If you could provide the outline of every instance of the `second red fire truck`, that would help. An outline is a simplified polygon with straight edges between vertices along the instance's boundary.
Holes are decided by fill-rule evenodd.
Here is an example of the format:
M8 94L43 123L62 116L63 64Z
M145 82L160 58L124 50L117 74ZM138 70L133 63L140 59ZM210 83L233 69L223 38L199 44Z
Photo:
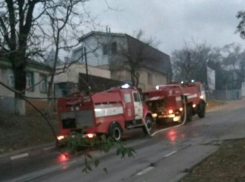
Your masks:
M163 123L168 121L177 122L183 122L184 114L186 113L186 120L191 121L193 116L196 114L201 118L205 117L206 103L206 99L205 92L201 83L202 82L194 82L193 80L189 82L173 83L166 85L158 85L155 89L145 92L144 93L145 97L145 101L149 109L153 112L153 116L154 116L157 123ZM185 107L186 108L186 112L184 112Z

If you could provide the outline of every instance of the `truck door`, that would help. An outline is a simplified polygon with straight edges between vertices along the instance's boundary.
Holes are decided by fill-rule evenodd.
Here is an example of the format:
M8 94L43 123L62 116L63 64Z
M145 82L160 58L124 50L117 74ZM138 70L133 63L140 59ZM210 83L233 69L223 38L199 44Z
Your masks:
M132 92L134 101L134 108L135 118L136 120L139 119L143 118L143 108L140 96L138 92L136 91L134 92Z

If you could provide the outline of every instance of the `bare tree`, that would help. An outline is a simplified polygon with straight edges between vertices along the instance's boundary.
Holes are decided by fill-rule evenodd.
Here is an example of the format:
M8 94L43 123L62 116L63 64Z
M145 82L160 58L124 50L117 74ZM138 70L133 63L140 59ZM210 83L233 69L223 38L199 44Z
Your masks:
M190 47L186 44L184 48L180 50L175 50L173 53L172 60L175 77L175 79L180 80L188 80L192 79L192 73L194 72L195 68L195 60L191 57L193 52L192 51Z
M14 76L14 89L25 94L26 90L26 68L29 59L43 59L43 55L48 48L55 47L55 57L50 76L50 80L48 90L48 97L51 98L53 81L56 70L56 65L59 53L62 52L69 52L74 46L78 45L78 37L82 36L84 27L91 28L95 27L94 19L86 9L85 4L90 1L88 0L20 0L16 1L12 0L6 0L0 3L0 30L1 56L8 60L11 64ZM25 108L23 99L17 94L15 94L16 106L16 111L23 114L25 113Z
M231 78L230 78L232 86L232 87L236 87L240 88L242 82L244 81L245 77L245 50L242 49L241 45L232 43L233 44L226 45L224 46L223 51L225 56L224 56L223 60L223 64L227 71L228 71L232 74L229 74Z
M161 43L156 41L152 38L148 39L144 39L144 32L140 29L135 35L135 39L137 39L138 40L134 41L134 45L130 47L123 45L119 46L120 50L118 52L117 58L114 60L112 68L112 72L116 73L121 71L125 71L130 73L130 79L133 85L137 87L139 84L139 78L142 70L147 64L151 64L152 60L153 62L159 59L150 51L149 47L155 47L159 45Z
M46 110L47 111L49 110L53 91L54 76L55 76L57 69L56 70L58 60L59 60L58 56L61 51L66 52L70 52L72 48L76 47L79 43L78 39L82 34L81 25L89 24L87 22L92 23L88 20L89 18L87 12L80 10L84 8L84 4L88 1L80 0L59 0L57 1L48 1L46 7L44 15L47 16L47 22L45 22L48 28L50 28L49 34L45 34L49 39L54 47L55 54L52 66L53 70L50 76L50 80L49 80L47 96L48 96L48 102ZM65 63L70 65L79 60L73 60L71 63ZM67 65L64 66L67 67Z
M1 13L0 18L0 33L2 41L1 46L2 54L1 56L10 61L14 75L14 86L16 90L21 91L26 90L26 75L25 68L26 70L27 60L31 57L36 56L40 56L42 52L40 48L40 42L42 41L42 37L38 35L39 26L37 26L37 22L44 12L43 10L36 11L34 16L34 11L38 5L41 9L45 9L46 2L42 0L20 0L16 1L12 0L6 0L0 3L0 9ZM24 113L23 100L18 94L15 94L17 108L15 109L20 113Z
M1 56L9 60L15 75L15 88L10 87L1 81L0 85L14 93L16 98L17 99L24 103L24 101L31 105L49 125L57 142L56 135L46 116L32 103L28 100L25 94L26 88L26 74L25 72L28 59L39 56L42 57L43 53L50 44L55 46L55 58L53 68L50 74L51 82L53 82L54 76L58 71L62 72L72 64L72 62L67 64L63 67L58 69L56 67L58 55L61 50L68 51L79 43L77 39L83 28L84 22L91 21L89 13L85 9L84 4L89 0L20 0L16 1L12 0L5 0L5 2L0 2L0 11L2 11L0 18L0 37L2 41L1 44ZM132 157L135 152L133 149L123 146L120 142L116 141L111 137L103 135L93 140L88 140L78 133L72 133L66 140L68 147L75 152L80 148L85 147L89 149L94 148L104 152L109 152L113 148L117 148L117 155L120 155L122 158L127 156ZM92 167L88 160L93 160L96 167L100 164L98 159L94 159L88 152L84 156L85 166L82 172L88 172L92 170ZM50 84L49 91L49 99L51 95L52 84ZM48 41L49 45L42 47L44 42L46 45ZM83 19L86 15L89 19ZM84 8L82 13L80 7ZM34 85L37 86L40 82Z
M237 15L237 17L240 21L238 25L236 30L237 32L238 33L239 33L242 39L245 39L245 11L239 11ZM243 55L241 59L241 55L240 58L239 63L241 67L241 71L238 74L242 76L244 80L245 72L245 68L244 70L245 65L245 61L243 57ZM245 54L244 52L243 54Z
M197 80L203 82L208 88L207 71L207 66L211 67L211 68L215 69L216 63L220 62L222 57L219 48L213 48L203 43L199 44L194 42L192 43L186 43L184 47L182 49L174 51L172 57L172 61L175 75L175 79L178 81L185 80L183 81Z
M245 11L239 11L237 15L238 20L240 20L239 24L238 25L236 30L238 34L239 33L242 39L245 39Z

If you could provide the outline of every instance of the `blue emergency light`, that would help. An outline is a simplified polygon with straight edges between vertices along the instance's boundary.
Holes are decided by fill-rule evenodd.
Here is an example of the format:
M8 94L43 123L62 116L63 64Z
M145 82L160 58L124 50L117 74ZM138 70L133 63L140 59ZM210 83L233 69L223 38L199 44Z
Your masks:
M121 88L122 88L126 89L131 87L130 84L126 83L122 85Z

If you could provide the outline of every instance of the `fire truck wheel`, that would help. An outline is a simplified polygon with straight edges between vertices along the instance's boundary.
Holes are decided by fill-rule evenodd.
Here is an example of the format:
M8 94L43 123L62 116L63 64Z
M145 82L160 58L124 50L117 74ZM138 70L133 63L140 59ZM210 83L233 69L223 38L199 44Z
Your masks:
M120 141L122 137L122 130L119 124L117 123L112 123L110 127L109 132L110 136L114 138L116 141Z
M206 109L205 105L202 101L199 105L199 110L198 114L199 118L204 118L205 117Z
M149 116L147 116L145 120L147 126L149 131L151 131L152 128L151 125L153 121L151 117ZM148 132L145 126L143 126L143 130L145 134L148 134Z
M188 122L192 121L193 117L192 107L191 106L187 106L187 119L186 117L187 122Z

